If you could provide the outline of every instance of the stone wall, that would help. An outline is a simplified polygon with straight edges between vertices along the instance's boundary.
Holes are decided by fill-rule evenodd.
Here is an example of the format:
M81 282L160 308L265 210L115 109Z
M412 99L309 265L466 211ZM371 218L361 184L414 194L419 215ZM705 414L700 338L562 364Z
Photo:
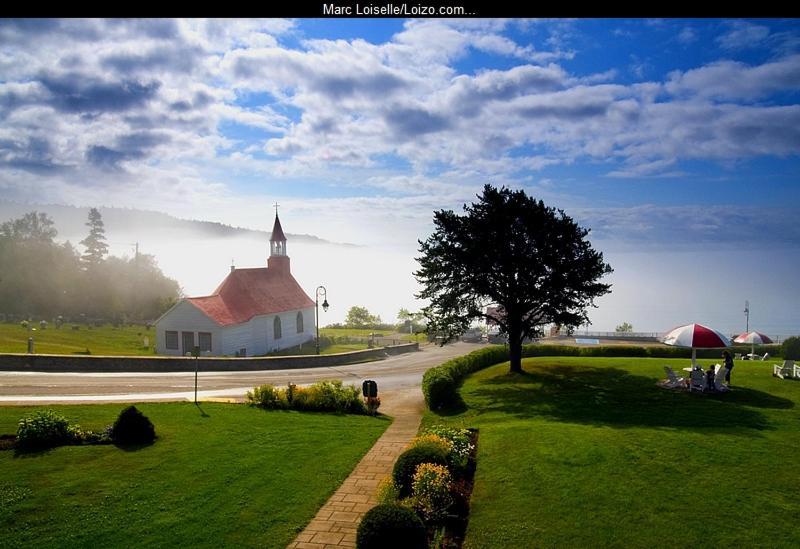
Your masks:
M221 357L203 357L196 359L189 357L145 356L104 356L25 354L0 354L0 371L75 372L186 372L195 370L195 360L200 371L252 371L294 369L335 366L384 358L390 356L419 350L417 342L399 345L336 354L269 357L227 358Z

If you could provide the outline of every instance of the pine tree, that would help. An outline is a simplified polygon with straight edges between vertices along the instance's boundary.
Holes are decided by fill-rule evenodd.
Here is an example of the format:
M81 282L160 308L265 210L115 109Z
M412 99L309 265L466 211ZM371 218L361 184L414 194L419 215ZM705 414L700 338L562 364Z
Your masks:
M88 221L86 224L90 229L89 235L79 243L87 249L80 259L88 266L97 265L103 261L104 257L108 252L108 247L105 241L105 233L104 226L100 212L95 208L91 208L88 215Z

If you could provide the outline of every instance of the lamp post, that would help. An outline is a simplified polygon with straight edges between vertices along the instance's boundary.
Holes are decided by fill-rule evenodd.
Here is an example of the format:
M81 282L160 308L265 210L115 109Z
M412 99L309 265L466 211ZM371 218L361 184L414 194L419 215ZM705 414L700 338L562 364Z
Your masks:
M320 353L319 325L319 297L322 296L324 300L322 306L325 313L329 307L326 296L326 290L324 286L317 286L315 294L315 309L316 331L316 354L319 355Z
M749 300L746 300L745 305L744 313L746 317L746 332L744 333L749 333L749 315L750 311L749 304Z

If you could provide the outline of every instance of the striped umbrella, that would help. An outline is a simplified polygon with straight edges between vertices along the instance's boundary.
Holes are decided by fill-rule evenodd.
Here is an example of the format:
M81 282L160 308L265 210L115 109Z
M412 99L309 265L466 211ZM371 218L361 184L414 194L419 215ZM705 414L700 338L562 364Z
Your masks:
M696 367L696 348L716 348L729 347L731 344L729 339L719 332L711 328L698 324L689 324L677 327L671 330L662 338L662 342L668 345L692 348L692 366Z
M754 353L754 346L757 344L761 345L773 343L773 341L767 336L759 332L755 331L743 333L734 338L734 342L739 343L751 343L751 355L755 354Z

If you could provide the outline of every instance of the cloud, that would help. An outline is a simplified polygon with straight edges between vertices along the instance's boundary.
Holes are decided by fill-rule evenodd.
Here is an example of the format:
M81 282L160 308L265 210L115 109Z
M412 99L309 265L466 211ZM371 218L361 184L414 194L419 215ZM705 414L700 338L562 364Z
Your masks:
M581 224L592 229L591 238L601 241L613 241L631 248L655 251L655 249L690 250L713 248L740 249L789 247L797 247L800 242L800 227L792 221L800 215L800 208L793 207L776 208L715 206L685 206L676 207L648 204L627 208L576 208L569 211Z
M41 75L38 80L49 94L48 104L61 112L77 113L119 112L142 106L154 97L160 85L153 81L145 83L129 80L113 82L100 80L80 73L68 73L61 75Z
M793 93L800 88L800 54L782 54L762 62L741 62L729 47L727 58L646 81L645 76L657 73L647 60L632 57L640 82L624 85L626 66L590 74L558 61L575 55L579 24L567 21L411 20L386 41L308 39L296 21L134 20L0 21L0 120L0 171L4 188L23 196L32 180L15 174L45 174L47 188L61 196L93 196L88 182L113 176L116 186L133 188L144 180L161 203L173 199L173 185L191 185L198 200L218 199L221 187L232 193L241 180L255 192L316 180L355 193L391 192L394 198L456 196L455 188L490 181L519 185L548 176L559 165L593 165L611 177L645 178L685 176L685 161L713 161L727 165L762 156L795 157L800 151L800 114ZM701 27L694 23L672 39L695 46ZM120 200L137 194L131 189L114 195ZM730 25L725 32L746 31L745 26ZM777 43L777 32L764 40Z
M747 49L758 47L770 36L770 29L762 25L758 25L744 21L735 21L728 24L729 30L715 39L722 49L730 50Z
M745 99L757 99L781 90L788 90L800 88L800 53L755 66L733 61L721 61L683 72L677 70L669 74L666 90L674 95L687 95L724 100Z

